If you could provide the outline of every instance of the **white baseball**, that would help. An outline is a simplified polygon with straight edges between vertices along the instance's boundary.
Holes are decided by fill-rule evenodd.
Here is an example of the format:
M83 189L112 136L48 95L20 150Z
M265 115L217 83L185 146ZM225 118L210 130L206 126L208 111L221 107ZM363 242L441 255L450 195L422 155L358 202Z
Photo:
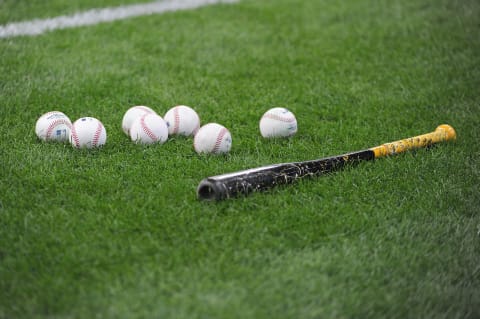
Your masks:
M288 137L294 135L297 131L297 120L292 112L285 108L276 107L269 110L263 115L261 119L259 124L261 135L266 138L279 137Z
M180 105L174 107L167 111L164 117L168 127L168 131L170 135L179 135L188 136L195 135L200 127L200 119L196 111L189 107L184 105Z
M150 113L157 114L154 110L147 106L134 106L127 110L127 111L124 115L124 116L122 120L122 129L126 135L129 135L129 132L132 125L135 120L139 117L145 114Z
M197 153L209 153L214 154L227 153L230 151L232 144L232 138L230 133L227 128L219 124L215 123L210 123L201 127L195 135L194 138L194 148Z
M130 136L132 140L136 143L145 144L151 144L155 143L162 144L167 140L168 136L168 128L166 123L163 118L156 114L148 113L136 119L131 126L130 131Z
M106 130L104 126L98 119L91 117L84 117L75 121L72 126L70 137L70 142L73 147L78 148L94 148L102 146L106 143L107 135Z
M68 141L72 124L70 120L64 113L57 111L53 111L44 114L37 120L35 128L36 135L43 141Z

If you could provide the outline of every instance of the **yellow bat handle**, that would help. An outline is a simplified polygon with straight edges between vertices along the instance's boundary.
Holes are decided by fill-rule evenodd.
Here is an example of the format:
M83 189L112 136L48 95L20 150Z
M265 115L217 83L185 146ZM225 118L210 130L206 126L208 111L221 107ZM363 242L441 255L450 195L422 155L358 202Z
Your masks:
M409 150L428 146L437 143L456 139L456 133L453 127L447 124L443 124L438 126L434 132L429 133L389 143L386 143L382 145L371 148L375 155L375 158L378 158L405 152Z

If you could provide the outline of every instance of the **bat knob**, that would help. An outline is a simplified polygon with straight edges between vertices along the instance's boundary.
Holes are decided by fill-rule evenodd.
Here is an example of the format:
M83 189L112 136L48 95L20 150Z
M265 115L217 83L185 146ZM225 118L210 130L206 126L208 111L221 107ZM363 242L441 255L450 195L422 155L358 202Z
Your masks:
M203 200L209 201L220 200L227 198L227 193L223 185L207 178L200 182L197 188L197 195L198 199Z
M441 131L445 132L445 140L455 140L456 138L456 133L453 127L447 124L441 124L443 125L439 125L436 129L436 131Z

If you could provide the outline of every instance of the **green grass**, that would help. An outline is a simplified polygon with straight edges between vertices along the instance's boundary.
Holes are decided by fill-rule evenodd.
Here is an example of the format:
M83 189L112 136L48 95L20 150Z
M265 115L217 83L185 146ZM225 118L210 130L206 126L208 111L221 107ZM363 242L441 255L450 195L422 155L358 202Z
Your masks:
M145 17L90 27L57 31L42 36L0 39L0 318L402 318L479 318L480 310L479 132L480 120L480 6L475 0L334 1L250 1ZM457 142L362 164L336 173L252 196L217 203L199 202L194 195L197 184L203 177L272 163L312 159L357 150L434 130L441 123L449 123L457 130ZM217 122L229 127L233 138L232 152L226 156L197 156L189 138L172 138L162 146L144 147L132 144L121 130L122 115L131 105L148 105L163 115L172 105L185 104L196 108L203 122ZM74 150L70 145L40 143L33 132L36 120L44 112L59 109L74 120L82 116L95 116L105 124L108 136L106 147L96 151ZM262 113L272 106L285 106L294 112L299 123L299 133L289 140L263 140L257 126ZM0 13L6 9L17 20L61 14L80 7L57 0L50 6L24 2L18 9L11 1L0 1ZM103 1L102 6L119 2Z

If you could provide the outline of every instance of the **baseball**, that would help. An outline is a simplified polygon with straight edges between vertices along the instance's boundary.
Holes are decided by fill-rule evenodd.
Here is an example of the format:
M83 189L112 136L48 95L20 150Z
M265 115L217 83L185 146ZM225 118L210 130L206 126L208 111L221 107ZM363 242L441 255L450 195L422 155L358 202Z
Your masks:
M200 119L196 111L189 107L184 105L180 105L172 108L165 114L164 119L166 121L168 128L168 133L171 135L179 135L188 136L195 135L200 127Z
M70 137L70 142L73 147L78 148L87 148L89 149L99 147L106 143L107 135L106 130L104 126L98 119L91 117L84 117L75 121L72 126Z
M58 142L68 141L72 124L70 120L64 113L57 111L53 111L44 114L36 121L35 131L38 138L44 141L60 141Z
M227 128L219 124L215 123L210 123L201 127L195 135L194 138L194 148L197 153L207 153L216 154L227 153L230 151L232 143L232 138L230 133Z
M134 106L127 110L127 111L124 115L122 122L122 129L126 135L129 135L129 132L132 125L135 120L142 115L151 113L156 114L156 112L152 109L146 106Z
M155 143L162 144L167 140L168 136L168 128L166 122L159 115L150 113L146 113L140 117L135 120L131 126L130 131L130 136L133 141L138 144L151 144Z
M263 115L261 119L259 124L261 135L266 138L281 137L288 137L294 135L297 131L297 122L294 114L285 108L276 107L269 110Z

